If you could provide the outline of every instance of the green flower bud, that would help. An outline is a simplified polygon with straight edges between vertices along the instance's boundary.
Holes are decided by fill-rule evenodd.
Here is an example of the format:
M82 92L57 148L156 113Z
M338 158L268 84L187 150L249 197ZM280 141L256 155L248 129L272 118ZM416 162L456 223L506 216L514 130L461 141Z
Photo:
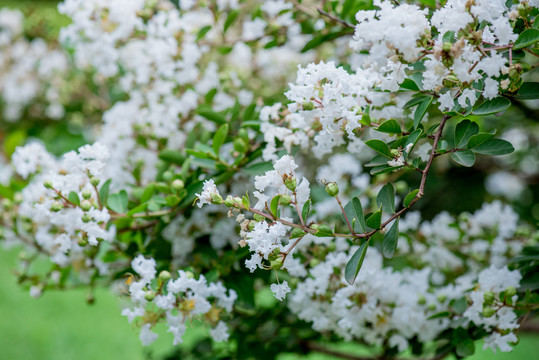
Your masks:
M50 209L50 210L54 212L58 212L62 210L64 207L60 202L56 201L54 201L51 206Z
M483 310L482 315L487 318L492 317L496 312L496 310L491 307L487 306L488 307L484 307Z
M154 291L150 290L149 290L147 291L146 291L144 296L147 301L151 301L155 299L156 295Z
M289 189L291 191L295 191L297 185L297 181L296 178L288 175L285 175L284 178L284 183L288 190Z
M225 200L224 199L224 204L228 207L232 207L234 204L233 197L230 195L229 194Z
M91 221L92 219L92 218L88 213L84 213L81 218L84 223L87 223Z
M94 186L98 186L100 182L100 179L95 177L91 177L90 179L90 183Z
M508 287L505 291L506 295L506 297L508 297L510 298L517 294L517 292L516 288L512 287Z
M48 189L52 189L53 187L52 181L50 180L46 180L43 182L43 186Z
M211 196L211 203L214 204L219 205L224 203L224 201L222 197L218 194L216 193L212 193Z
M302 104L303 110L308 111L313 110L315 107L313 103L311 102L305 102Z
M16 204L18 204L22 203L23 199L23 197L21 193L20 192L16 192L13 199Z
M447 298L448 297L444 294L439 294L437 298L440 303L443 303Z
M179 179L175 179L172 183L172 187L175 191L179 191L183 189L184 187L184 183L183 181Z
M315 224L310 225L310 228L314 230L318 230L320 226L320 225L315 223Z
M78 245L82 247L86 247L84 246L88 245L88 243L86 239L79 239L78 241Z
M188 279L191 279L195 277L193 273L190 271L186 271L185 274Z
M331 182L327 184L325 188L326 193L333 197L337 196L339 192L339 189L337 183L333 182Z
M495 298L494 292L488 291L484 293L483 297L486 304L492 304Z
M241 153L243 153L247 152L248 146L248 145L244 140L240 138L236 138L233 143L234 147L235 150Z
M335 251L336 249L336 244L333 242L327 245L327 247L328 251L331 252Z
M395 157L399 156L399 151L396 149L391 149L390 152L393 157Z
M428 305L427 308L429 311L433 311L436 310L436 305L432 303Z
M292 200L292 199L289 195L283 194L282 194L279 199L279 205L283 205L286 206L291 204Z
M159 279L164 282L165 282L171 279L171 273L165 270L159 273Z
M163 180L166 182L170 182L172 179L174 175L171 171L165 171L162 176Z
M319 263L320 265L320 261L318 259L314 258L310 261L309 266L312 268L316 267Z
M88 199L90 199L92 194L91 190L87 189L85 189L82 193L82 197L87 200Z
M92 205L90 201L88 200L83 200L80 204L80 208L84 211L89 211L92 207Z
M421 305L425 305L426 303L426 299L423 295L419 295L418 300L418 304Z

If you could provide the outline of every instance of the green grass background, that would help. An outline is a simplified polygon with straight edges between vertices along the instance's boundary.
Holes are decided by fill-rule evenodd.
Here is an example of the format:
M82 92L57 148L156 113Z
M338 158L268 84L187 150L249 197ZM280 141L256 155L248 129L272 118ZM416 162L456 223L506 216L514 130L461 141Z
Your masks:
M172 351L172 335L166 333L162 327L159 339L148 348L142 348L138 338L138 331L128 324L126 318L120 315L122 304L119 298L106 289L97 289L95 305L86 305L86 291L82 289L59 292L48 292L38 299L31 298L26 290L17 285L12 270L16 267L17 251L0 250L0 359L21 360L93 360L126 359L133 360L157 358ZM469 359L480 360L530 360L539 359L539 337L531 335L522 335L520 343L512 353L499 353L494 355L491 350L481 351L482 344L477 343L477 354ZM206 332L199 329L190 329L186 335L186 347ZM359 349L355 344L342 344L331 348L357 354ZM332 359L332 357L315 354L305 357L310 360ZM298 355L290 355L281 356L281 360L298 359Z

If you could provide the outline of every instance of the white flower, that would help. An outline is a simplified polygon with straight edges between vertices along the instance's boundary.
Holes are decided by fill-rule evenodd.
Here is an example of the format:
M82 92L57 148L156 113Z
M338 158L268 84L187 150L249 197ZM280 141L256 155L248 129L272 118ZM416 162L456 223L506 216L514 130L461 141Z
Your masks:
M288 285L287 280L283 281L279 284L271 284L270 289L273 293L276 298L277 299L281 301L287 296L285 295L291 291L291 290Z
M142 255L138 255L131 263L132 268L136 272L141 276L144 281L149 282L155 278L156 272L156 268L155 270L156 263L153 258L147 259Z
M154 342L158 337L158 334L155 333L151 331L151 324L146 324L142 325L141 331L139 337L141 342L143 346L148 346Z
M219 322L215 328L211 329L210 330L210 334L214 341L220 342L225 341L227 341L229 337L228 328L224 322L223 321L219 321Z
M220 196L219 192L212 178L211 180L206 180L203 185L202 193L200 194L195 194L199 200L197 204L200 209L204 204L211 204L212 200L212 194L213 196L217 195Z

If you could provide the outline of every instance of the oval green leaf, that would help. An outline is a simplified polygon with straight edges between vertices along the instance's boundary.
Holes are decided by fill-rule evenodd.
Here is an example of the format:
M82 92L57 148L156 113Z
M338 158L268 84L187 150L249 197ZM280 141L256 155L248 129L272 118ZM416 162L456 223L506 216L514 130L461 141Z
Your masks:
M345 278L347 282L351 285L353 284L360 270L364 260L367 251L368 245L368 241L365 241L359 248L352 256L348 262L345 267Z

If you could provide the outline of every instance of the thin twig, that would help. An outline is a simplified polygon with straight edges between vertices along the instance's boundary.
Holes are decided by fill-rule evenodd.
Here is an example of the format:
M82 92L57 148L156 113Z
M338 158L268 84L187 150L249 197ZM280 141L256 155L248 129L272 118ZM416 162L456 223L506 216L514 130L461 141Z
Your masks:
M348 28L355 29L355 26L335 16L330 14L319 8L317 10L320 14L329 18L335 22L339 23L344 26Z

